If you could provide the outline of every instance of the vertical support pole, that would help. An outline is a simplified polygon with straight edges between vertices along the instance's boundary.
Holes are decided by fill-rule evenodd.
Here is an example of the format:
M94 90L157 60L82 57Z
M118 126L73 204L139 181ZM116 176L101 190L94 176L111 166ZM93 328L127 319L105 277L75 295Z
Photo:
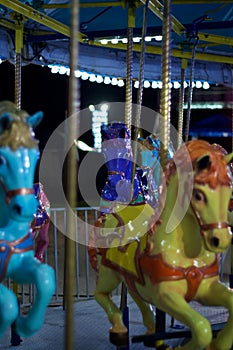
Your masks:
M23 24L21 20L16 26L15 39L15 103L18 109L21 109L21 65L22 67L21 60L21 54L23 46Z
M181 83L179 97L179 110L178 129L178 148L182 145L183 137L183 117L184 97L185 93L184 93L185 71L187 67L187 61L186 59L182 59L181 74Z
M231 248L231 272L229 278L229 287L233 289L233 243L232 241ZM232 98L232 117L231 115L232 119L232 139L231 144L232 142L231 148L232 146L232 153L233 151L233 68L232 70L232 78L231 76L232 80L232 88L231 92Z
M160 125L161 143L161 174L160 179L164 178L163 177L163 172L167 164L168 158L168 147L170 139L170 120L171 98L171 31L172 27L171 14L171 0L164 0L163 24L163 28L162 67L162 80L161 103L160 109L161 117ZM156 308L156 331L161 332L165 332L166 322L166 314L162 311ZM163 344L163 340L160 340L155 342L157 347Z
M164 3L163 22L163 29L162 66L162 80L161 103L160 109L161 117L161 170L164 170L167 164L168 156L168 149L170 134L170 120L171 98L171 45L171 7L170 0L166 0Z
M79 29L79 0L71 0L71 17L70 40L70 69L69 84L68 107L68 142L71 147L68 153L67 162L67 197L69 205L69 209L67 212L67 234L65 247L66 255L66 266L65 281L66 285L65 292L65 305L66 309L65 324L65 350L72 350L75 348L73 343L74 329L74 319L73 308L74 296L75 276L75 216L74 209L77 204L77 162L76 153L77 151L74 142L78 137L80 133L79 130L79 119L80 99L78 85L78 81L74 74L78 66L78 38L77 40Z
M18 110L22 109L21 108L21 65L22 67L21 60L21 54L23 46L23 21L19 18L17 25L16 23L15 40L15 92L14 101L16 105ZM11 327L11 344L14 346L19 346L22 341L19 335L16 333L15 328L15 324L13 323ZM18 287L17 283L13 282L13 291L17 297L18 297ZM18 300L18 305L19 311L20 313L20 303L19 298Z

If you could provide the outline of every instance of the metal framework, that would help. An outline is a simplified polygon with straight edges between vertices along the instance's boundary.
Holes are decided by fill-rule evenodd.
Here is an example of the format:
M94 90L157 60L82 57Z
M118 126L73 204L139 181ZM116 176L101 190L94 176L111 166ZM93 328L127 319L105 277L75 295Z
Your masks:
M66 37L70 37L70 28L62 23L27 5L23 4L17 0L0 0L0 5L3 5L27 18L39 23L52 30L53 31L31 31L30 35L35 36L44 35L46 41L46 36L58 33ZM207 46L222 45L233 46L233 38L224 36L211 34L203 32L198 33L199 40L205 42ZM208 53L204 53L196 52L196 60L229 64L233 64L233 58L232 56ZM127 45L122 43L114 44L109 43L105 45L101 44L97 37L91 41L84 33L78 32L78 41L82 43L114 49L125 50L127 49ZM81 3L80 7L84 8L118 6L125 8L127 3L124 1L109 2L105 1L103 2L93 2ZM163 4L158 0L150 0L148 6L151 12L157 16L162 22L164 8ZM179 49L173 49L170 56L184 59L192 59L192 53L181 48ZM185 34L186 28L173 16L171 16L172 26L173 31L180 36ZM157 55L162 55L162 48L147 44L146 53ZM181 1L175 0L172 4L193 4L212 3L218 1L201 1L203 0L195 1L187 0ZM62 8L69 8L71 4L48 4L42 6L43 9ZM8 20L1 19L0 24L10 29L15 29L15 24ZM133 46L133 51L140 52L142 46L135 44ZM145 4L146 0L139 0L134 3L138 6ZM25 35L28 34L25 28Z

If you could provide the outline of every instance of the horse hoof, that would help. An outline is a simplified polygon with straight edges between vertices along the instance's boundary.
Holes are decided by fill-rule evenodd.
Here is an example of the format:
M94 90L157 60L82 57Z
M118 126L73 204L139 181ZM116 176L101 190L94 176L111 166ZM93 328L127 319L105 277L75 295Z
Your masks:
M118 333L113 332L109 332L109 338L111 343L117 346L127 346L129 343L129 336L128 332Z

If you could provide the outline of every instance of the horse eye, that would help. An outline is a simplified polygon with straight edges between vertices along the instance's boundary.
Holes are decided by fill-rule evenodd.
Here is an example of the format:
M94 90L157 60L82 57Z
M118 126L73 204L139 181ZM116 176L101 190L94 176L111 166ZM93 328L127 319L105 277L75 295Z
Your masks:
M7 161L6 163L6 158L1 155L0 156L0 167L2 165L6 165Z
M202 191L198 190L194 190L193 193L193 198L197 201L202 202L206 202L206 197L204 193Z

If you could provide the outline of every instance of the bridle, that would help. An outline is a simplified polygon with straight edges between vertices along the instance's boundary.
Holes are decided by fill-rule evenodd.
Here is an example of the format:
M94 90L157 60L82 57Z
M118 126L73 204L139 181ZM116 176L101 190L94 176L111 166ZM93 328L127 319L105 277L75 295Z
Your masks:
M228 222L221 222L207 223L205 224L203 223L199 213L198 212L193 206L191 202L190 205L194 213L198 223L200 227L201 234L203 237L205 231L216 229L220 229L229 228L230 226Z
M34 194L34 192L33 188L20 188L12 190L8 190L6 186L2 180L3 179L0 179L0 183L5 193L5 198L7 205L9 205L11 201L11 199L17 195L23 195Z

